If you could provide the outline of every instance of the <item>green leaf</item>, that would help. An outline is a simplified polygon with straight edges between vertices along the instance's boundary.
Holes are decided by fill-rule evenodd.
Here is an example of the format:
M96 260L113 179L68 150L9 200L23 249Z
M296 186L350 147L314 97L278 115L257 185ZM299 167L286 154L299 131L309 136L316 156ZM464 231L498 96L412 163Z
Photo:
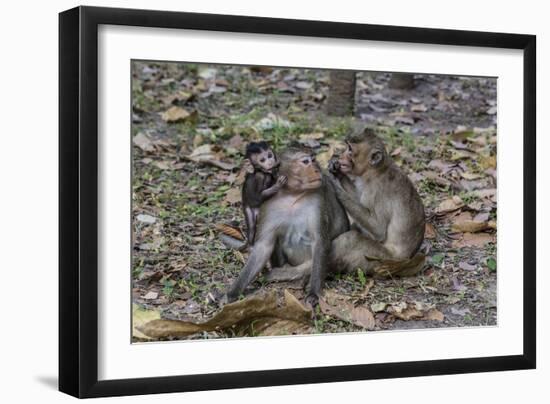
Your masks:
M495 259L491 257L487 259L486 264L490 271L492 272L496 272L497 264Z
M364 272L359 268L358 267L357 272L358 278L360 283L362 287L365 287L366 283L366 278Z
M431 257L431 261L436 265L440 265L443 262L444 256L443 254L435 254L435 255Z

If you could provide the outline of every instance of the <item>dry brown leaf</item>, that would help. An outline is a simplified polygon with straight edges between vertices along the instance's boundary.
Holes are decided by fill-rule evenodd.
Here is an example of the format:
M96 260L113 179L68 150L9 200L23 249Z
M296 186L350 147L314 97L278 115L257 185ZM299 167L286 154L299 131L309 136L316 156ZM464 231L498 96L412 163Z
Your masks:
M144 297L143 295L143 299L148 300L154 300L158 298L158 292L153 291L149 291Z
M451 134L451 139L455 141L465 141L475 133L471 130L470 130L463 126L459 126L454 133Z
M492 242L493 243L497 241L495 235L486 233L463 233L462 237L456 240L453 240L452 246L455 248L468 247L483 247L487 244Z
M397 148L391 152L391 156L394 157L399 155L402 151L403 150L402 147L399 147Z
M368 307L364 306L360 306L356 307L351 303L346 300L346 297L340 295L330 290L326 290L324 297L319 299L319 304L321 311L325 314L345 321L368 330L373 330L376 324L372 313Z
M191 113L182 108L177 106L173 106L161 114L162 119L167 122L170 123L180 122L185 120L189 118L191 115Z
M214 151L217 149L219 150L219 148L210 144L204 144L194 149L192 153L186 156L182 156L184 159L198 163L210 164L219 168L230 171L237 167L235 164L224 162L219 159L224 154L220 151Z
M411 106L411 111L414 112L424 112L428 111L428 108L423 104L416 104Z
M222 233L237 239L240 240L245 240L245 238L241 231L241 230L236 227L225 224L216 224L215 228Z
M454 161L465 159L471 159L476 157L476 154L472 152L465 150L454 150L451 156L451 160Z
M488 222L478 222L471 220L463 220L465 221L456 222L452 224L452 230L456 232L463 232L476 233L490 228Z
M422 317L423 313L415 307L404 302L400 302L399 304L388 307L387 312L402 320L408 321L412 319L418 319Z
M154 144L148 136L142 132L140 132L134 136L133 141L134 144L144 151L148 152L152 152L156 150Z
M464 206L464 202L462 200L459 196L456 195L451 198L442 201L436 209L436 213L441 215L455 211L463 207Z
M438 310L436 309L432 309L430 310L424 314L423 319L428 320L436 321L440 322L444 321L444 314Z
M277 296L275 291L271 291L265 294L252 296L247 298L224 306L221 311L209 320L202 323L195 323L190 321L168 320L154 320L142 325L137 329L150 338L181 337L204 331L218 331L230 329L240 335L247 335L251 336L262 335L278 335L297 332L297 330L307 330L311 322L311 311L306 308L289 292L285 290L283 307L277 307Z
M193 97L193 93L192 95L191 93L181 90L173 94L171 94L163 98L162 99L162 100L166 106L173 104L180 101L184 103Z
M485 156L481 155L480 157L479 155L479 162L480 166L484 169L490 169L488 168L496 169L496 164L497 164L495 156Z
M451 229L456 232L464 232L475 233L481 231L486 230L490 228L488 221L483 221L484 216L478 214L475 219L472 219L472 216L470 212L462 212L451 220L454 222L452 224Z
M310 140L319 140L324 138L324 133L320 132L314 132L316 133L311 133L303 134L299 135L299 139L303 141Z
M241 190L238 188L231 188L226 192L224 200L227 203L232 205L241 202Z
M483 177L481 174L466 172L461 172L460 174L462 178L466 179L467 180L475 180L479 179Z
M431 223L426 223L425 230L425 238L428 239L434 239L437 237L437 233L435 228L433 224Z
M198 134L194 136L193 141L193 148L195 149L202 145L204 143L204 139L202 135L200 134Z
M497 190L493 188L491 189L487 189L477 190L472 193L479 198L484 199L496 200L496 196Z
M160 319L160 312L153 310L149 310L142 308L136 304L132 304L132 336L139 339L144 340L151 340L152 338L142 333L139 329L141 327L145 324L153 320Z

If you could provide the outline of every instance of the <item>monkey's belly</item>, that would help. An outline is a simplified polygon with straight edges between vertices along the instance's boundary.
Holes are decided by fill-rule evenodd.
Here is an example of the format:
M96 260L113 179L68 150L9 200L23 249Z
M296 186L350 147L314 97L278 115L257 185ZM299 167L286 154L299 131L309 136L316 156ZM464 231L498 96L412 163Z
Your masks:
M284 255L289 264L293 266L299 265L312 258L312 244L313 240L311 235L301 229L293 228L285 234L281 241L281 246Z

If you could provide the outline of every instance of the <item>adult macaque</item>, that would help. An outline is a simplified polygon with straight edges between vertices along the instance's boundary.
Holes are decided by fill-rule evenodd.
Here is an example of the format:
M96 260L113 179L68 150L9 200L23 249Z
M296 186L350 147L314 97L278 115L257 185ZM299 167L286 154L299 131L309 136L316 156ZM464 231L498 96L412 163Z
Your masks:
M424 237L425 227L425 217L423 204L419 195L410 180L392 160L387 153L383 142L371 131L367 129L360 134L349 137L347 141L347 150L329 163L329 170L336 178L332 177L337 197L353 221L352 230L341 235L333 241L331 256L331 265L338 271L354 271L360 268L371 274L380 260L403 261L410 259L418 252ZM414 260L414 264L422 266L423 261Z
M226 297L229 302L236 300L250 283L271 259L272 273L276 276L280 272L283 277L308 278L306 303L316 306L328 266L329 253L332 240L349 229L349 221L343 208L336 198L332 184L323 176L320 169L313 156L308 152L298 149L289 149L281 155L279 173L287 178L286 184L274 195L261 205L257 229L256 239L246 263L238 278L229 289Z
M286 177L281 175L277 176L276 171L279 165L279 161L271 148L265 141L260 142L252 142L247 145L246 153L245 157L250 165L242 189L242 204L246 225L248 245L253 245L255 240L256 228L261 205L279 191L286 181Z

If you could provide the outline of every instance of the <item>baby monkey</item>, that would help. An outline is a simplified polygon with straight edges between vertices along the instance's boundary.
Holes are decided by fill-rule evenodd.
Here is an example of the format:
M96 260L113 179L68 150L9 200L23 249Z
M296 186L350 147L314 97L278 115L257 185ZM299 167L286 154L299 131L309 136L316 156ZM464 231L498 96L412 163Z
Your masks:
M245 157L246 161L245 166L247 173L242 189L242 203L247 230L247 239L250 246L254 244L257 223L261 205L279 191L283 187L287 180L286 176L277 176L277 170L279 165L279 161L269 144L263 140L259 142L252 142L247 145Z

